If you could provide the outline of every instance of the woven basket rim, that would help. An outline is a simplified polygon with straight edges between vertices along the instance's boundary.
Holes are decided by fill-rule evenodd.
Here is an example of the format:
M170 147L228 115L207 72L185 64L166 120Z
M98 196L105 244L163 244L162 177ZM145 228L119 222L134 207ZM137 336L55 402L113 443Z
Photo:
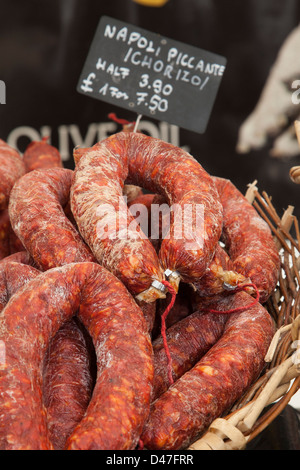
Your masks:
M277 286L268 300L264 305L269 312L274 321L276 331L265 358L265 368L258 378L225 415L214 420L209 427L205 434L189 446L189 450L241 450L267 427L283 410L300 387L300 238L299 224L297 218L293 213L294 207L290 205L280 217L272 203L272 199L265 191L259 192L256 180L248 186L245 196L269 226L272 232L281 257L281 269L280 276Z

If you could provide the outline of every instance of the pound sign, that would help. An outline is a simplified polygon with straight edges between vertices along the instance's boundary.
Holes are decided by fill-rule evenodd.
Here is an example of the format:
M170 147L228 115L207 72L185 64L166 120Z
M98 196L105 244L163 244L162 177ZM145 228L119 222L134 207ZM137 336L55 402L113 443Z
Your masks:
M93 92L93 88L89 85L92 85L92 80L96 78L96 75L94 73L90 73L87 78L83 80L83 84L81 85L81 89L85 92Z

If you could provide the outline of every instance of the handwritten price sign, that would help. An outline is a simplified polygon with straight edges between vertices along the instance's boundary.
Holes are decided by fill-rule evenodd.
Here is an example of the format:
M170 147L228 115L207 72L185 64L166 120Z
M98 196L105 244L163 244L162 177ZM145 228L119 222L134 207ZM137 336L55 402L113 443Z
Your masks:
M217 93L225 70L226 62L225 58L207 51L170 39L109 17L103 16L100 21L77 86L77 91L89 96L156 119L165 121L199 133L205 132Z

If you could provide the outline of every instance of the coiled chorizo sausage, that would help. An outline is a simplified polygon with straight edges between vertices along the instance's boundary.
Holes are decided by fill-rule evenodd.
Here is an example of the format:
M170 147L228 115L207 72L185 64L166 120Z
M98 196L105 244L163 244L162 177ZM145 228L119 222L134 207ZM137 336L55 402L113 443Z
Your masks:
M213 177L218 190L223 208L223 215L224 219L222 237L233 264L233 269L237 272L250 279L258 288L260 295L260 302L264 303L273 291L279 279L280 263L280 257L270 229L268 225L231 181L217 177Z
M68 202L71 183L73 173L72 170L61 168L51 168L53 169L35 170L26 174L17 181L11 193L9 205L9 215L12 228L25 248L30 254L41 271L73 262L90 261L95 261L93 256L76 229L66 216L63 209Z
M141 438L146 448L151 449L184 449L206 429L212 421L228 409L242 395L261 372L264 366L264 358L274 333L274 326L271 317L265 308L259 303L248 309L250 295L242 291L227 296L217 302L215 309L222 311L238 307L245 306L245 311L231 314L228 319L222 336L192 369L187 372L164 393L152 403L150 416L145 426Z
M90 333L96 350L98 371L96 384L86 414L68 440L68 449L133 449L137 444L144 423L148 415L153 379L152 347L145 320L141 311L122 283L102 267L95 263L73 263L49 270L39 275L13 296L2 312L0 323L0 344L3 351L2 356L0 382L0 448L8 450L24 449L47 450L53 448L47 428L46 414L41 395L42 386L41 365L50 341L62 325L78 311L78 317Z
M57 148L53 146L47 142L48 138L47 137L39 141L33 141L27 146L23 155L23 160L25 167L26 173L37 169L48 168L63 167L61 156Z
M21 176L25 174L25 167L22 158L18 152L10 146L4 141L0 139L0 166L1 170L0 177L0 210L7 208L9 200L11 190L14 184Z
M179 148L165 142L139 133L129 132L120 132L98 143L82 154L76 166L71 191L71 207L80 232L83 238L90 247L97 260L119 277L134 295L140 294L150 288L154 279L161 281L163 277L159 259L164 270L178 271L183 281L191 282L196 278L201 277L213 256L216 245L221 234L222 220L222 210L217 191L211 177L193 157ZM151 243L136 230L136 225L132 223L133 219L121 198L124 182L145 188L152 192L162 194L180 215L183 209L189 208L185 214L185 223L181 217L180 234L171 223L169 235L165 237L162 243L158 259ZM104 225L115 219L118 214L119 226L111 224L107 231L103 233ZM197 208L201 209L200 214L193 212Z

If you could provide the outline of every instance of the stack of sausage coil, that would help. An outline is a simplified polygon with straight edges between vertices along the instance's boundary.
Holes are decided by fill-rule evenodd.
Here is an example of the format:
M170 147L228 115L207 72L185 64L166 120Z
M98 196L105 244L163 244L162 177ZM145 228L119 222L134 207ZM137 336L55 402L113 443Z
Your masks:
M268 305L278 286L281 274L281 256L268 223L230 181L209 175L193 157L181 149L138 132L127 130L113 135L90 148L74 150L75 171L64 169L56 149L44 139L29 146L22 159L4 143L5 156L1 171L0 191L6 223L1 228L1 240L6 243L0 263L0 360L0 448L4 450L29 449L35 450L150 449L186 449L206 432L212 422L232 408L266 369L265 356L277 328ZM178 237L174 211L167 235L156 227L161 238L153 240L139 228L134 205L142 203L148 208L146 218L151 218L151 206L156 200L175 210L200 205L204 215L203 223L198 226L192 210L189 221L194 230ZM162 335L162 317L172 299L173 307L166 318L167 329ZM10 158L22 167L11 180ZM152 194L144 195L141 187Z

